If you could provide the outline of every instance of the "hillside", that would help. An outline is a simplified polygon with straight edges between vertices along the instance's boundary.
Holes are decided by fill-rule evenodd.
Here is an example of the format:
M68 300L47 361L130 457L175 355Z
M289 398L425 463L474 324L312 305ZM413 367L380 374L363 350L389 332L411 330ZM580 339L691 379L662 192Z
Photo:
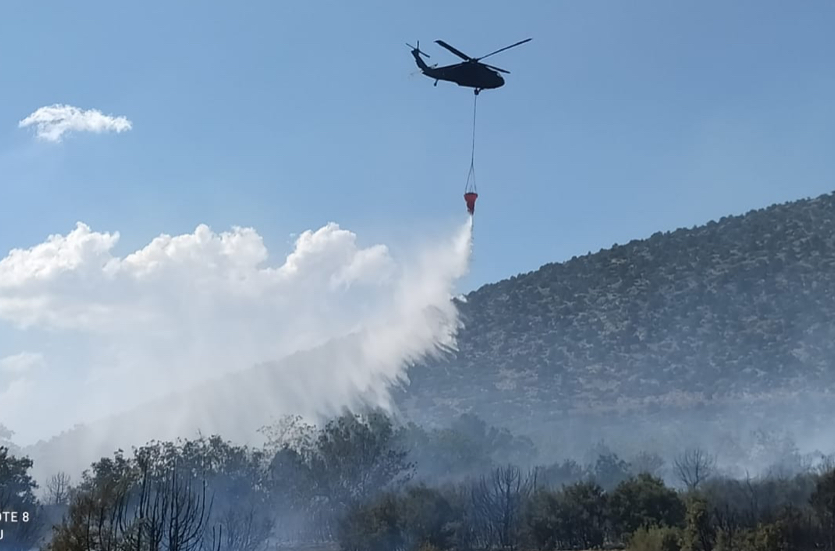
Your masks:
M473 411L493 421L514 420L517 425L579 412L657 412L665 409L775 400L808 391L825 392L835 379L835 193L726 217L695 228L657 234L561 263L548 264L535 271L483 287L469 294L460 306L466 325L459 338L460 354L446 361L417 366L410 371L411 385L398 395L400 402L416 417L436 421L456 412Z
M740 457L748 434L760 428L788 430L808 447L827 446L835 437L830 415L835 402L829 391L835 381L835 193L724 218L701 227L663 233L560 263L548 264L535 271L480 288L459 305L466 326L459 334L459 352L448 359L414 366L409 371L410 384L393 393L407 417L419 422L445 425L460 413L474 413L488 422L533 437L540 449L558 454L579 453L599 441L670 452L701 438L730 457ZM348 339L233 374L98 423L89 430L78 427L28 450L47 473L56 470L50 462L77 455L81 467L119 446L129 447L131 442L171 438L193 429L186 421L199 422L205 434L251 435L273 417L289 411L312 415L307 399L312 388L351 388L345 380L336 380L327 367L351 354L356 342ZM276 388L282 388L284 400L276 400ZM89 457L70 452L85 448ZM339 376L351 379L350 369Z

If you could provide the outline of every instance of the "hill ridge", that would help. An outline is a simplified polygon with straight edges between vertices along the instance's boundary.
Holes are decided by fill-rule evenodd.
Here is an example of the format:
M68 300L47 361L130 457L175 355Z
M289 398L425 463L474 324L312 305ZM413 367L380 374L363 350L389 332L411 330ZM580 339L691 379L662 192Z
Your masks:
M835 382L831 358L835 358L835 282L827 275L835 271L835 192L816 197L784 202L709 221L703 225L655 233L649 237L558 262L484 286L467 294L459 306L465 326L459 336L459 352L454 359L418 365L410 371L411 385L399 398L417 416L440 418L454 412L473 411L495 421L517 414L525 418L579 410L634 409L696 398L695 402L720 402L737 397L820 390Z

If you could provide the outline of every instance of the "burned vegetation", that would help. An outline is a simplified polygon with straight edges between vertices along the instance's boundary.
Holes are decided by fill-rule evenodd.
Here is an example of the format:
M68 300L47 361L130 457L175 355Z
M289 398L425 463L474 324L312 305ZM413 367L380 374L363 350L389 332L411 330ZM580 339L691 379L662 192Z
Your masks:
M355 551L480 550L484 549L541 550L602 548L708 550L834 549L835 473L831 457L806 457L794 471L776 470L754 477L729 477L709 450L689 449L668 460L648 451L624 458L600 444L587 461L543 456L529 440L465 415L447 427L426 429L413 424L397 424L383 413L347 414L316 427L291 417L265 429L266 445L256 448L235 445L217 436L173 442L152 442L129 453L120 450L94 463L76 483L64 472L50 477L42 491L28 473L32 462L0 449L0 504L4 510L28 511L33 522L6 530L2 549L69 551L222 551L253 551L298 547Z

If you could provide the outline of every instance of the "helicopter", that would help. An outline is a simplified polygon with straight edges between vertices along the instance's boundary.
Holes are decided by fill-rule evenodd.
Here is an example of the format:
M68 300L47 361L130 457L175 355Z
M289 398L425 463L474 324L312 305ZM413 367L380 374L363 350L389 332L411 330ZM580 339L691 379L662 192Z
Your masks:
M417 64L423 74L435 80L434 87L441 80L453 82L460 86L474 88L474 92L477 96L481 90L499 88L505 84L504 78L498 73L509 74L509 71L479 62L481 60L516 46L529 42L532 37L510 45L478 58L472 58L442 40L438 40L434 42L466 61L462 63L439 67L437 65L429 66L420 56L431 57L419 49L419 40L416 47L406 44L410 48Z

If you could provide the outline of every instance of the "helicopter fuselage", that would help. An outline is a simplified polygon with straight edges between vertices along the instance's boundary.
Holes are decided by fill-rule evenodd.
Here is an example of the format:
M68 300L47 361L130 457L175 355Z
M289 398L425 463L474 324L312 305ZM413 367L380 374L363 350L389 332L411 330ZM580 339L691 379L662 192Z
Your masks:
M478 63L464 62L462 63L441 67L429 68L423 70L423 74L431 78L438 80L453 82L463 87L469 87L479 89L497 89L505 84L503 77L496 72Z
M424 75L430 78L435 79L436 83L441 80L455 83L463 87L469 87L478 90L499 88L506 83L500 74L480 63L471 61L440 67L430 67L423 60L417 51L412 52L418 66Z

